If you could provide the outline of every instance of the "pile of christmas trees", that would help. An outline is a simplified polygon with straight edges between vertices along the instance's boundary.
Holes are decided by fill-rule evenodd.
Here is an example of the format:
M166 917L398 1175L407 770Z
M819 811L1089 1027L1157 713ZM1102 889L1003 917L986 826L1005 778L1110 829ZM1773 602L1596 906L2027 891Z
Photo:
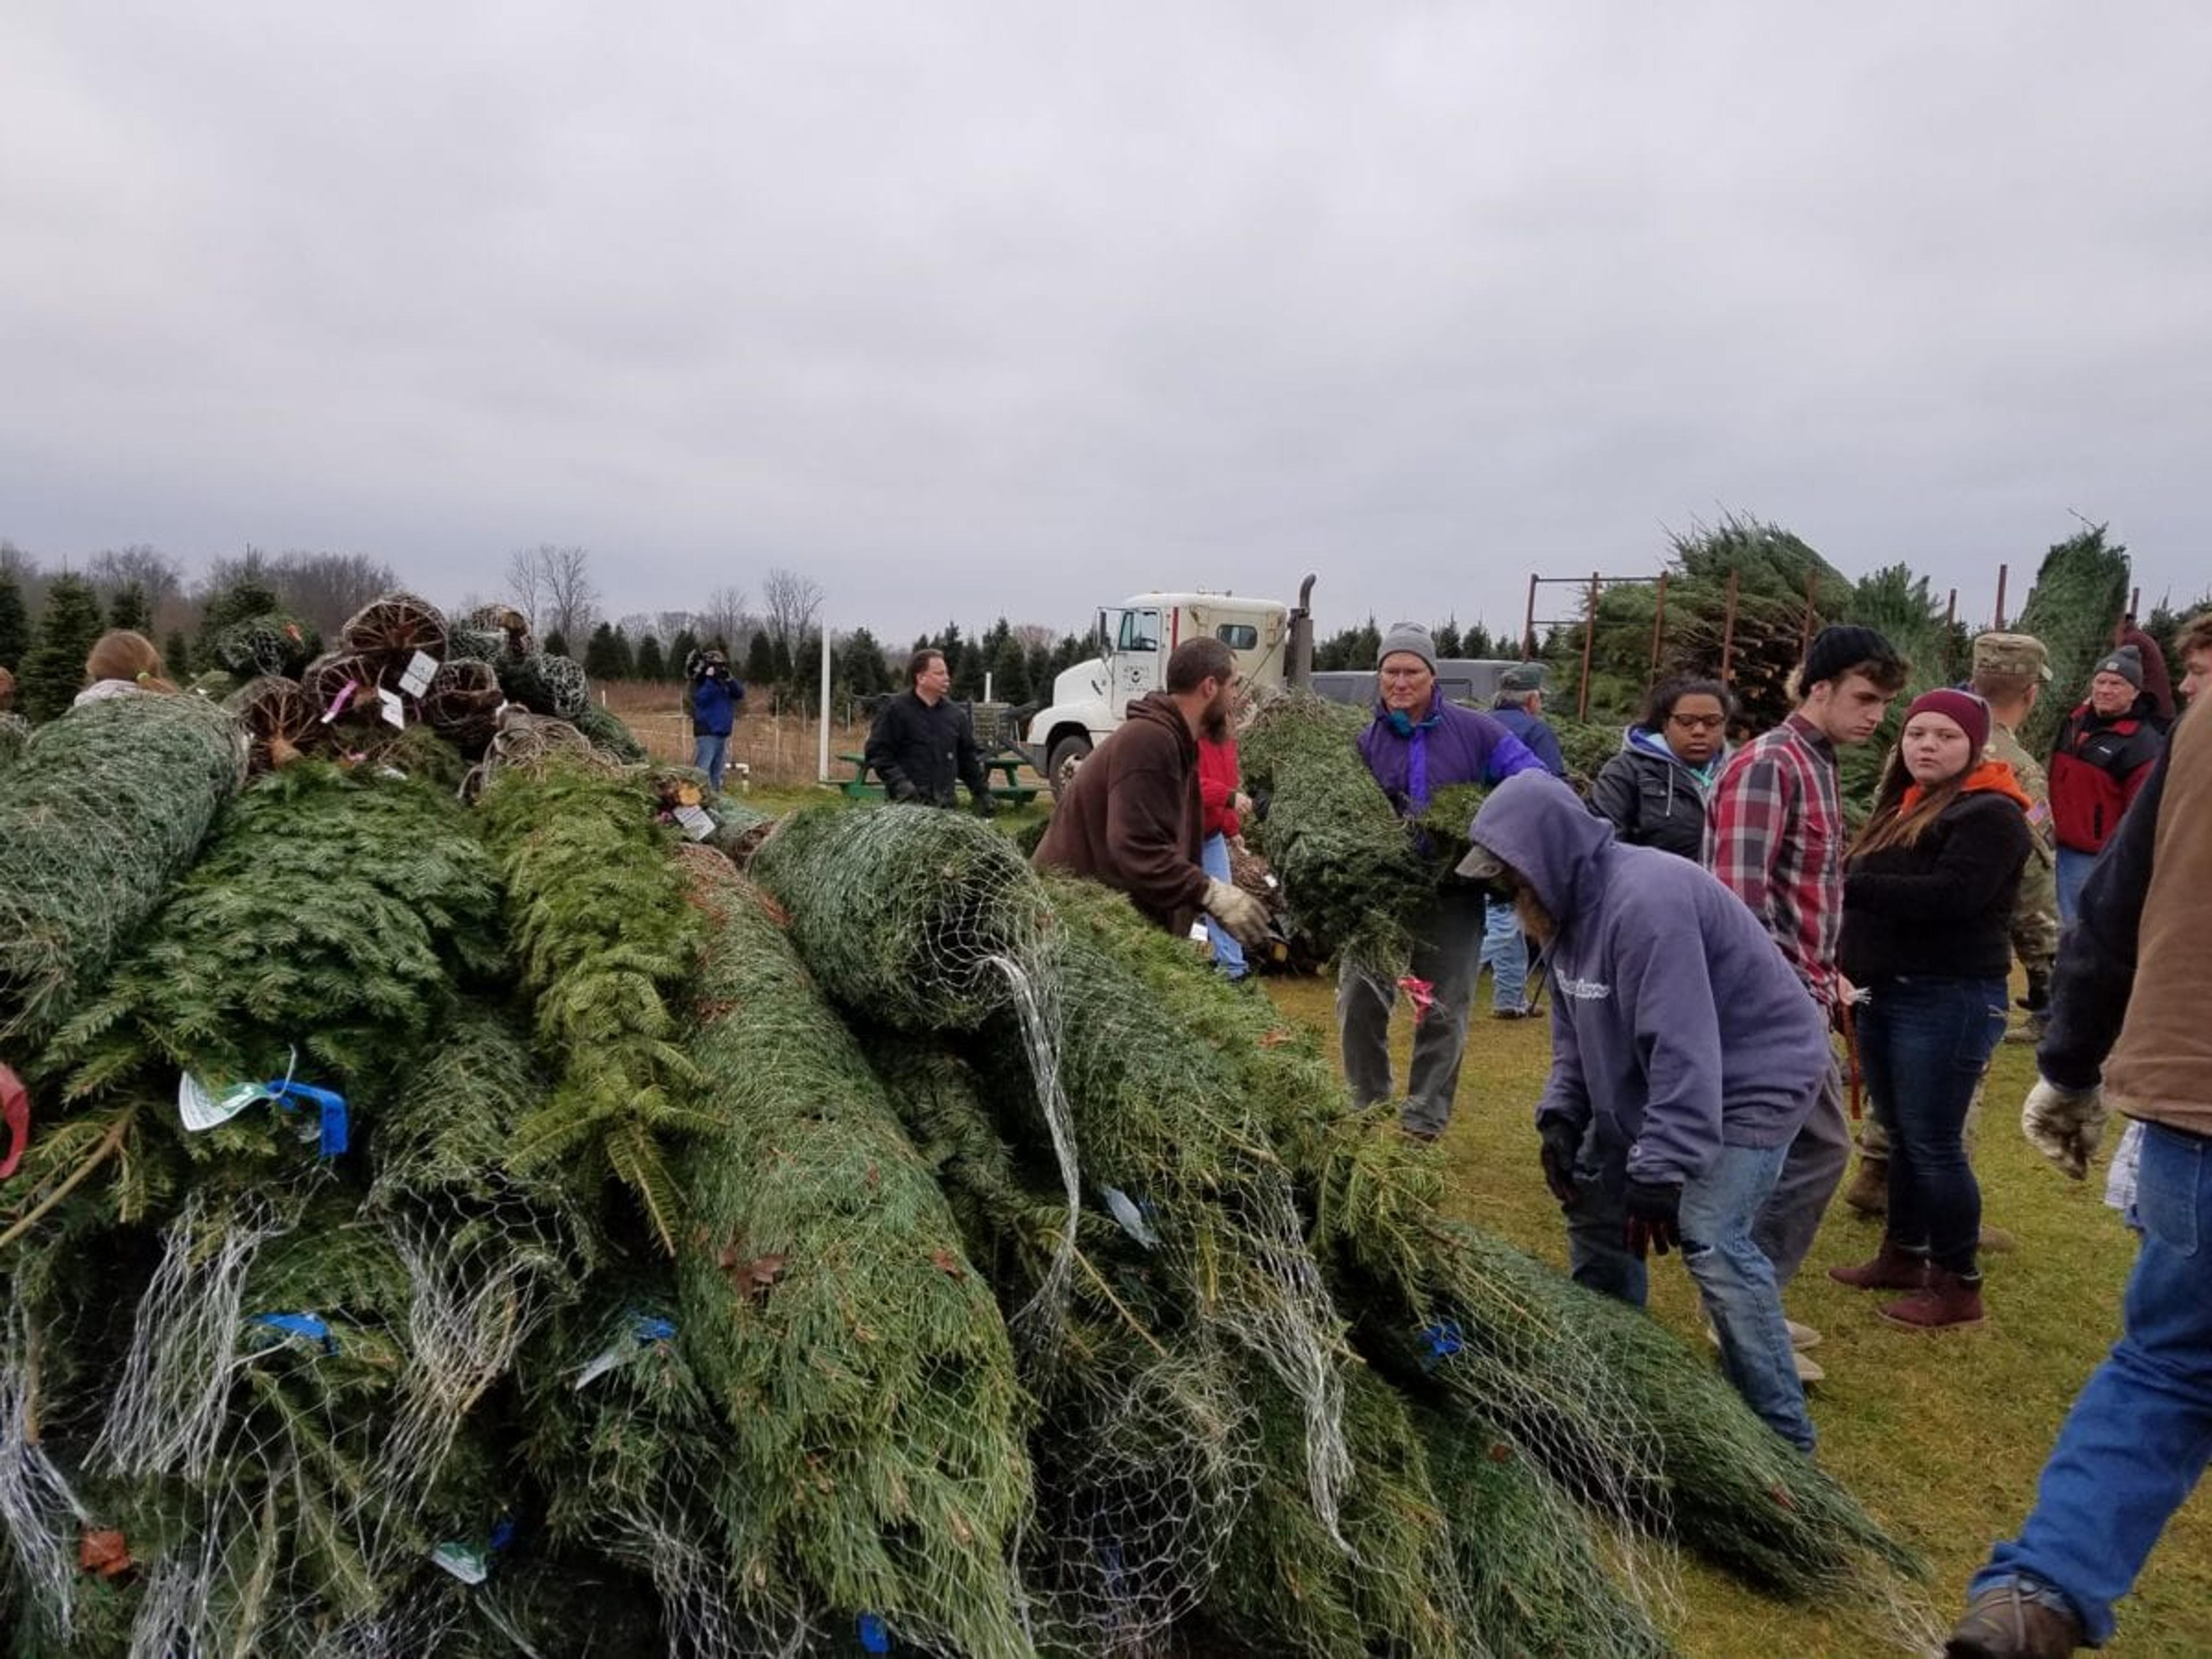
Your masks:
M794 1652L1660 1655L1678 1545L1790 1595L1859 1595L1912 1564L1839 1487L1752 1419L1705 1356L1444 1212L1435 1156L1349 1104L1318 1047L1100 888L1037 877L1006 838L957 813L825 806L775 823L556 741L492 760L473 805L403 767L301 757L243 784L245 737L196 700L140 696L78 710L40 730L0 805L0 900L48 917L40 952L0 961L0 1053L32 1085L31 1149L0 1190L0 1617L21 1654ZM71 933L66 907L30 905L71 835L106 848L116 890ZM390 690L381 663L349 683Z

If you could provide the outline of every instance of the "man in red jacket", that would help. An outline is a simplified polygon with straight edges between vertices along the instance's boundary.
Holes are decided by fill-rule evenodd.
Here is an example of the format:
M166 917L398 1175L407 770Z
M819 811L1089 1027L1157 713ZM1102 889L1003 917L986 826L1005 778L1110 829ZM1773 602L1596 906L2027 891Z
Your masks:
M1252 808L1250 800L1242 791L1237 746L1232 735L1211 736L1201 731L1198 739L1198 769L1202 811L1202 866L1209 878L1226 883L1232 880L1230 843L1241 836L1242 817ZM1231 982L1243 979L1249 971L1243 945L1221 923L1208 915L1205 922L1216 964Z
M2060 734L2048 769L2049 793L2057 846L2057 887L2062 924L2071 925L2090 870L2152 769L2165 744L2144 689L2143 662L2134 647L2123 646L2100 661L2093 674L2087 699L2073 711Z

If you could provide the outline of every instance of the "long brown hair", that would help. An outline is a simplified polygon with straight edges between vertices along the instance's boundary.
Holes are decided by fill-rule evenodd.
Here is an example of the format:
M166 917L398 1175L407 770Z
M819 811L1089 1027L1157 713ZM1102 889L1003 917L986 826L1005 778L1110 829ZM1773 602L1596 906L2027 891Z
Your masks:
M1886 763L1877 792L1874 810L1849 849L1848 857L1854 858L1890 848L1911 847L1943 811L1965 792L1965 786L1984 758L1978 751L1970 753L1967 763L1956 775L1928 787L1907 808L1904 799L1915 782L1904 763L1902 737Z
M145 635L134 630L118 629L105 633L94 644L87 659L86 672L88 681L118 680L133 682L144 690L173 694L179 689L165 678L165 666L158 651Z

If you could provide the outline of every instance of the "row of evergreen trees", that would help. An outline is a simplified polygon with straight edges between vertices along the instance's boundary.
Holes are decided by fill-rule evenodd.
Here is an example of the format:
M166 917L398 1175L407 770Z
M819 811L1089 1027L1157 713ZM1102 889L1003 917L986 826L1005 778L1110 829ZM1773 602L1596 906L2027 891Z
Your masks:
M143 588L129 585L115 592L104 613L93 586L82 578L64 574L49 582L44 604L34 627L13 573L0 569L0 665L17 676L17 709L35 722L65 710L83 683L84 663L95 641L108 629L130 629L145 633L152 626L151 606ZM164 649L165 662L173 673L187 672L191 646L181 631L173 631Z

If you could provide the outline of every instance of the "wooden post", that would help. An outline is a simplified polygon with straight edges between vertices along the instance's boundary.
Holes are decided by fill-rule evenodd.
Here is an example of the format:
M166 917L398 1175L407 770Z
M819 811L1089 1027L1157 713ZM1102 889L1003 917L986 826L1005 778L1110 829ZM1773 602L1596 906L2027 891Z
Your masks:
M2001 632L2006 629L2006 598L2008 566L2001 562L1998 573L1995 615L1993 622L1993 630Z
M1587 603L1577 716L1578 722L1587 720L1590 672L1595 627L1597 622L1601 580L1600 573L1593 571Z
M2128 615L2140 620L2142 614L2140 604L2140 586L2136 586L2131 589L2130 604Z
M1668 573L1662 571L1657 579L1656 592L1655 612L1649 674L1656 679L1661 659L1663 637L1663 624L1668 579Z
M1945 629L1947 635L1952 630L1955 624L1957 598L1957 589L1954 586L1949 592L1945 622Z
M1730 568L1727 587L1720 671L1720 678L1725 684L1729 681L1732 661L1734 633L1737 614L1740 572L1735 568Z
M1529 579L1522 641L1522 660L1526 661L1533 659L1535 650L1534 630L1534 618L1539 580L1539 577L1533 572Z

